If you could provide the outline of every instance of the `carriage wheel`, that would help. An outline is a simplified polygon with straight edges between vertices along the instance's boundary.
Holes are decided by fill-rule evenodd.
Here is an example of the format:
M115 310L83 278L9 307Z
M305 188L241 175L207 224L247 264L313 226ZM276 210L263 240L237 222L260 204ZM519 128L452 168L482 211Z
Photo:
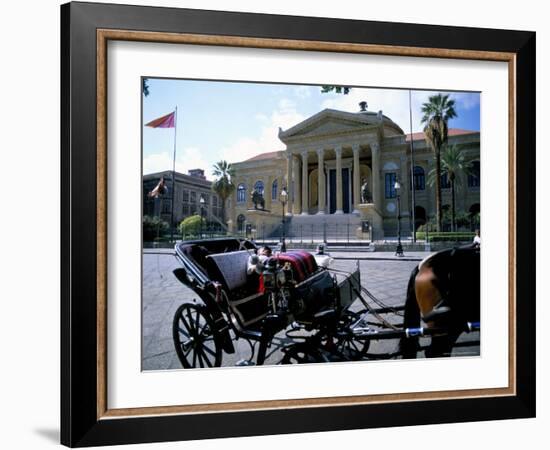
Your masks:
M299 364L314 363L325 362L325 360L319 352L314 348L306 343L301 343L290 346L285 350L285 354L281 361L281 364Z
M190 303L184 303L177 310L174 316L173 325L173 338L177 354L181 363L184 368L194 368L217 367L221 366L222 354L222 349L215 331L214 322L204 306Z
M351 335L347 335L339 336L336 342L336 350L342 355L344 359L353 361L365 358L369 349L370 343L370 339L358 339ZM340 323L343 329L347 328L357 320L358 320L364 311L364 310L358 312L346 311Z
M367 355L368 350L370 345L370 340L366 339L360 340L355 337L340 337L336 343L337 350L345 360L354 361L364 359Z

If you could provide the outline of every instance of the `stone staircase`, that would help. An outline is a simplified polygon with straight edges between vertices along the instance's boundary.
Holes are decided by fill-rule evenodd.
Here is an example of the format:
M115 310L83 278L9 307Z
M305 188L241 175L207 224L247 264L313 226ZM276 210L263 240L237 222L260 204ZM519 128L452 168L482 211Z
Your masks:
M303 215L287 216L285 220L285 237L292 239L319 241L333 241L356 240L356 229L361 226L361 220L358 215L348 214L334 215L336 214L325 214L323 215ZM271 237L281 237L282 227L280 223L270 234Z

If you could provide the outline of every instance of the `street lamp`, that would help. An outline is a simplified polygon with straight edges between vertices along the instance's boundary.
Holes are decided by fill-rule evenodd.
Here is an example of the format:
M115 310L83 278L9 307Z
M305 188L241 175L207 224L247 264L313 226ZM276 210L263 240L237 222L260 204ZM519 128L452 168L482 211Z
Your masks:
M402 257L404 256L403 250L401 242L401 213L400 196L400 192L401 186L398 180L396 179L394 186L397 196L397 212L398 230L397 228L398 236L398 242L396 250L395 256Z
M199 201L200 205L200 236L202 239L203 235L203 220L205 209L205 199L203 195L201 193Z
M287 187L283 187L280 194L280 201L282 205L282 225L281 246L281 252L286 252L285 233L285 206L288 200L288 194L286 188Z

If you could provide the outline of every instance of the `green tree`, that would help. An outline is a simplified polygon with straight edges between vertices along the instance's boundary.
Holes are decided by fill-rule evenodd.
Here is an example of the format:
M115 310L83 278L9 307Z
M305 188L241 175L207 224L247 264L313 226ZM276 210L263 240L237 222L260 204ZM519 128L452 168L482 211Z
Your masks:
M327 93L334 92L338 94L344 93L343 94L347 95L351 89L351 87L344 86L324 85L323 84L321 91L321 93Z
M142 92L145 97L146 97L150 94L149 89L148 79L147 78L143 78L142 81Z
M224 224L226 223L225 218L225 209L226 201L235 190L235 185L233 184L234 170L231 165L226 160L222 160L213 165L213 176L217 178L212 182L212 190L218 195L221 200L221 219Z
M456 188L459 182L460 178L457 178L458 174L462 172L466 174L470 173L471 162L467 161L462 149L459 146L453 145L451 146L445 146L441 156L441 167L440 172L441 176L446 175L449 181L451 190L451 206L450 210L451 214L451 231L457 231L456 208ZM436 169L432 169L428 177L428 183L433 186L436 182Z
M436 209L436 213L437 231L441 231L442 221L441 186L441 148L447 142L448 136L448 120L457 116L455 109L455 101L449 98L449 94L444 95L440 93L435 95L430 96L428 102L423 104L421 109L423 116L420 122L425 125L424 130L426 140L428 144L432 149L435 155L435 168L436 172L435 183Z
M179 223L178 228L179 232L181 236L189 235L195 236L199 235L201 227L201 219L200 215L196 214L195 215L189 216Z
M157 216L153 216L155 217L145 215L142 219L143 241L146 242L151 242L162 235L162 234L168 230L169 226L167 222L161 219Z

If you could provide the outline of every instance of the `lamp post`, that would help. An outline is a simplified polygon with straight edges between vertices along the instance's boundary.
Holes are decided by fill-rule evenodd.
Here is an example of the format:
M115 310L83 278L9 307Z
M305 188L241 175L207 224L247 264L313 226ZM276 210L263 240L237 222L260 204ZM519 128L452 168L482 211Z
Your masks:
M285 206L288 200L288 194L286 188L287 187L283 187L280 194L280 201L282 205L282 225L281 246L281 252L286 252L285 233Z
M200 237L202 240L203 234L203 220L205 209L205 200L203 195L201 193L199 201L200 205Z
M404 256L401 240L401 215L400 194L400 190L401 186L398 180L396 180L394 186L395 190L397 194L397 216L398 226L397 230L398 234L398 242L396 250L395 256L402 257Z

